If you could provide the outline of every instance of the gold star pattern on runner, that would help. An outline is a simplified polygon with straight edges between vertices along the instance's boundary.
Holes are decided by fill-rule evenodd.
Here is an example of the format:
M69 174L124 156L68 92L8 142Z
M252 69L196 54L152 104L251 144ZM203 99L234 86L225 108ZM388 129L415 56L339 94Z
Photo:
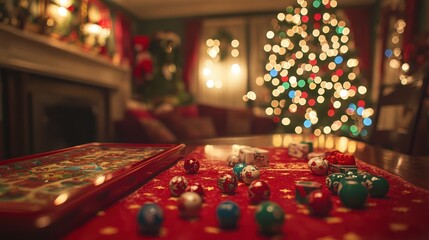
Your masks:
M286 168L286 164L282 163L278 163L274 164L272 168L277 169L275 168L280 169L285 169Z
M215 234L219 234L221 231L219 228L215 227L205 227L205 232Z
M336 240L336 239L330 236L326 236L326 237L317 238L317 240Z
M301 208L296 211L299 213L301 213L307 215L309 214L309 210L306 208Z
M304 163L293 163L289 164L286 164L287 168L293 170L298 170L296 171L303 170L308 170L308 168L307 163L303 164Z
M338 212L346 213L352 211L350 209L342 207L340 207L335 210Z
M173 205L167 205L165 208L169 210L176 210L177 208L177 206Z
M325 220L328 224L342 223L343 222L342 218L336 217L326 217Z
M407 224L399 223L392 223L391 222L390 227L391 230L396 232L397 231L404 231L408 229L408 225Z
M165 237L167 233L167 229L163 227L162 227L159 234L160 237Z
M100 234L105 235L113 235L118 233L119 231L116 227L112 227L108 226L110 227L105 227L100 230Z
M286 193L293 192L291 190L287 189L281 189L280 192Z
M141 206L137 204L132 204L128 206L128 209L139 209Z
M395 207L394 206L393 211L405 213L408 212L409 208L405 207Z
M284 196L281 198L290 199L288 200L293 199L294 199L294 196L292 195L288 195L290 194Z
M355 233L351 232L344 234L343 239L346 240L358 240L363 239L360 236Z

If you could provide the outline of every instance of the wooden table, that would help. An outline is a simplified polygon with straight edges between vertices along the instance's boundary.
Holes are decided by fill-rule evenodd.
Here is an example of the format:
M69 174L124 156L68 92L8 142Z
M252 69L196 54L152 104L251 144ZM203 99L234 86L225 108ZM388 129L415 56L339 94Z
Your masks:
M241 137L237 137L217 138L193 141L187 142L188 152L192 150L194 146L205 145L230 145L234 144L243 145L247 145L257 147L287 147L291 143L296 143L304 140L313 142L315 148L328 149L335 149L353 154L357 158L365 162L395 174L415 185L429 190L429 157L415 157L385 149L362 142L349 139L345 137L340 137L332 135L324 135L317 137L312 135L310 136L291 134L271 134L269 135L261 135Z

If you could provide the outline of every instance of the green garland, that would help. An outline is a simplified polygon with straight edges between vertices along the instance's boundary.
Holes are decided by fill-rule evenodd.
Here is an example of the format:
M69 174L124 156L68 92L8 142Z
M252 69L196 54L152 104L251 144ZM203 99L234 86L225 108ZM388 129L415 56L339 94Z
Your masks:
M231 43L234 39L231 33L224 29L220 29L212 38L212 39L216 39L220 41L220 43L219 50L220 48L219 55L219 60L222 61L226 59L229 55L229 53L231 50Z

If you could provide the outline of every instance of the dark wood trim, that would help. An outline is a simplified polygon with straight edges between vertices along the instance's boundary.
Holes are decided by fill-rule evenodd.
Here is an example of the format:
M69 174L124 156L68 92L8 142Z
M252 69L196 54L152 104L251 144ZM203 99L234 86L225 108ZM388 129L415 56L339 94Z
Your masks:
M4 105L5 101L3 91L4 80L3 71L0 69L0 113L0 160L5 158L5 143L4 138L5 140L4 131L5 126L4 123L4 113L5 115L4 109Z

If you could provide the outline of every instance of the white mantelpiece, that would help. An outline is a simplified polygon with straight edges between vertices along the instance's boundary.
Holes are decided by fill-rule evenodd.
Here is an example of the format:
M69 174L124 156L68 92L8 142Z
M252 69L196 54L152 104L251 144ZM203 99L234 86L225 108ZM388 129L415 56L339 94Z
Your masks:
M75 46L41 35L30 32L20 30L4 24L0 24L0 68L4 68L18 70L53 77L59 79L92 85L112 89L111 102L111 108L110 110L112 119L120 119L124 108L126 100L130 97L131 87L131 76L129 68L115 65L103 58L92 53L87 53Z

